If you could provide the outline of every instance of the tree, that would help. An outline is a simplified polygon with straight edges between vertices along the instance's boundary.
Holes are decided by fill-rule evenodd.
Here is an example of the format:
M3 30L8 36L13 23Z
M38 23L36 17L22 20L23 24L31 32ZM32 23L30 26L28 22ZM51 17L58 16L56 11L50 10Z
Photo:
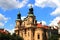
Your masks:
M23 40L23 38L19 36L14 33L12 35L8 34L6 34L0 33L0 40Z
M0 33L0 40L9 40L10 39L10 35L8 34L6 34Z
M14 32L12 35L12 38L13 36L15 40L23 40L23 38L18 35L17 36Z
M52 35L49 39L50 40L58 40L59 36L60 35L55 34L57 35L53 34Z

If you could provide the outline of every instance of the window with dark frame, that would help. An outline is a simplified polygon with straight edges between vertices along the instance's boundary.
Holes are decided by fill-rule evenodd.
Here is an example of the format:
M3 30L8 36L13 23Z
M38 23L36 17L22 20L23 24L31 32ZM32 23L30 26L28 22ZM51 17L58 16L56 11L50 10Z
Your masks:
M26 28L25 30L25 35L26 33Z
M23 38L23 33L21 33L21 34Z
M29 33L28 31L28 35L29 37Z
M38 33L38 39L40 39L40 35Z
M26 35L26 28L25 30L25 37Z

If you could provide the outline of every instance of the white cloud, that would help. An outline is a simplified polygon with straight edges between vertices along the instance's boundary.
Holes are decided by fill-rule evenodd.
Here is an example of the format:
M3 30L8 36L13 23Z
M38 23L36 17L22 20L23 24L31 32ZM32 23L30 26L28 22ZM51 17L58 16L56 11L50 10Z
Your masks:
M4 29L7 30L12 34L14 33L14 29L9 30L11 29Z
M30 6L34 7L34 5L33 4L29 4L26 6L30 7Z
M36 22L39 23L40 23L40 21Z
M0 26L3 27L4 25L4 23L0 22Z
M9 31L9 33L13 34L15 29L14 28L10 29L5 28L5 30ZM10 24L10 27L8 28L14 27L14 24Z
M51 14L52 15L59 15L60 17L60 7L56 8Z
M26 18L26 16L22 16L21 19L24 20L22 19Z
M35 6L37 6L42 8L47 7L56 8L52 13L51 11L51 15L59 15L59 16L52 20L50 24L48 25L53 26L58 26L57 22L60 20L60 0L35 0Z
M60 10L59 12L60 8L60 0L54 0L53 2L57 5L56 9L50 14L52 15L60 15Z
M3 15L0 13L0 20L5 20L5 21L9 19L7 18Z
M46 25L46 22L44 21L38 21L37 23L43 22L42 23L42 25Z
M42 21L42 25L46 25L46 22L44 21Z
M60 0L35 0L35 5L42 8L46 7L57 8L50 14L53 15L60 15Z
M53 2L53 0L35 0L35 5L39 7L45 8L44 7L56 7L56 4ZM55 0L54 1L55 1Z
M58 24L57 24L60 19L60 17L55 17L57 18L53 19L49 25L52 26L58 26Z
M14 33L14 29L10 30L8 30L12 35Z
M6 24L9 18L5 17L4 15L0 13L0 27L3 27L5 24L5 22Z
M28 1L29 0L24 0L21 2L17 0L7 0L3 1L5 0L0 0L0 7L5 10L17 8L20 8L26 5Z

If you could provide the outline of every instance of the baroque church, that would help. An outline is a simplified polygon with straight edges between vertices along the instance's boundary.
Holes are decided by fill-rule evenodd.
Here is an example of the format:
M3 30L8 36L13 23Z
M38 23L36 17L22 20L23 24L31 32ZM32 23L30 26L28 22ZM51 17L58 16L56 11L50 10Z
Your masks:
M47 40L48 38L48 34L47 29L48 31L48 26L44 25L42 25L42 22L38 23L37 22L35 14L34 16L32 5L29 9L29 10L28 14L26 18L25 17L23 21L21 18L21 16L20 11L17 15L16 24L15 29L15 33L20 36L25 40Z

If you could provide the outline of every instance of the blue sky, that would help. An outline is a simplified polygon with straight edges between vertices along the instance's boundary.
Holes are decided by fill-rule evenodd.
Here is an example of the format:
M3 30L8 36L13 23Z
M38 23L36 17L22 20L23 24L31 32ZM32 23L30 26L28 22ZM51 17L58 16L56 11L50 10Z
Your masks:
M60 19L60 0L9 0L3 1L5 0L0 0L0 28L4 28L10 31L11 30L13 30L15 26L15 21L17 17L18 11L20 11L22 19L28 15L30 5L32 4L34 11L34 15L36 16L36 20L39 22L43 21L42 22L43 24L52 26L56 25L57 27L57 23Z

